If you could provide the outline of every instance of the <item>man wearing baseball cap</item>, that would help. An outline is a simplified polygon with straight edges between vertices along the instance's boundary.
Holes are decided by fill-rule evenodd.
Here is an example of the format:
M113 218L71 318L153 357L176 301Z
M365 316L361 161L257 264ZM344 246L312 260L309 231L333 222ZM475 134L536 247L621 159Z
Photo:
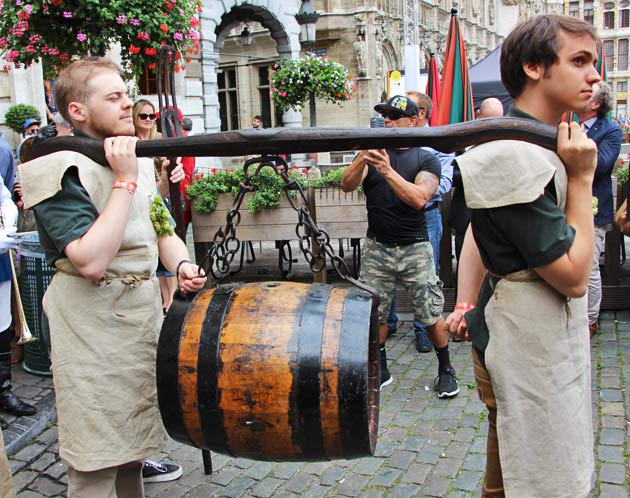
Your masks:
M459 391L454 369L451 365L448 347L448 334L444 328L442 283L435 272L432 247L430 243L423 208L435 193L439 185L441 170L440 161L431 153L419 147L396 149L376 149L360 151L344 172L341 184L343 191L348 192L363 186L368 214L368 229L362 257L362 280L379 291L380 301L378 310L381 351L381 387L391 384L393 380L388 369L384 344L388 334L386 319L397 283L402 283L408 289L415 319L425 325L438 357L439 368L434 387L439 398L455 397ZM416 127L418 122L418 107L410 98L398 95L373 107L384 119L386 128Z
M40 121L35 118L29 118L25 120L23 127L23 134L25 137L33 135L38 133L39 129Z

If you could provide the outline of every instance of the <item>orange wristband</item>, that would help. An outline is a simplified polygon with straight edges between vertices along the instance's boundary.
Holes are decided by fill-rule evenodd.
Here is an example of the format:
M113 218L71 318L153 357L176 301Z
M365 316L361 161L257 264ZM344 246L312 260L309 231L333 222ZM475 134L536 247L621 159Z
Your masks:
M113 187L114 189L118 188L122 188L127 190L129 193L134 194L137 188L137 183L129 180L121 179L120 178L115 180Z
M475 307L476 306L469 302L459 301L461 302L457 302L454 309L456 310L467 311L474 309Z

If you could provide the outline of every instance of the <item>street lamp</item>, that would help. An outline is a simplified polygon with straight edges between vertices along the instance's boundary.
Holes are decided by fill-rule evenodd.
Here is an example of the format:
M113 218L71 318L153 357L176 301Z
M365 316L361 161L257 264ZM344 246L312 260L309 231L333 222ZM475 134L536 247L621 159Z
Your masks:
M246 23L241 31L240 38L242 46L250 46L252 43L253 36L249 29L248 25Z
M304 46L314 45L316 38L316 24L320 15L314 8L310 0L302 0L301 6L298 13L295 16L297 22L300 26L300 41Z

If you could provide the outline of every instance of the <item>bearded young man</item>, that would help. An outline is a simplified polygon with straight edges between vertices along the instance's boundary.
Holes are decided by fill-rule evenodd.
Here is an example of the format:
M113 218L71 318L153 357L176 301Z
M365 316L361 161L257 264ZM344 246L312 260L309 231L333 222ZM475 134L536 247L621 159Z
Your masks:
M166 267L177 276L182 292L201 290L206 279L199 275L199 267L191 263L184 243L176 236L155 232L150 216L156 193L153 160L136 158L132 106L120 68L109 59L95 58L72 63L58 76L56 87L56 100L59 111L73 127L76 135L102 140L109 167L103 167L77 152L58 152L21 165L20 172L25 206L33 208L48 264L56 266L56 272L45 294L43 306L50 325L54 379L57 406L60 456L68 466L68 497L103 497L140 498L144 496L141 472L144 459L162 450L165 434L157 404L155 377L155 356L162 315L159 287L155 273L158 254ZM181 181L183 174L181 167L176 167L170 181Z

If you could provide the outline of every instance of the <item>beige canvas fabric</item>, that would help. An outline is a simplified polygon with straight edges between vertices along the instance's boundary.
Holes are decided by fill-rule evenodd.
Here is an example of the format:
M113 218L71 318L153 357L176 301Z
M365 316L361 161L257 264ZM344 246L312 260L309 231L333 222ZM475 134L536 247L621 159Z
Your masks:
M57 271L44 297L44 309L50 322L54 379L58 417L60 456L70 466L84 472L116 466L135 460L141 460L160 451L165 440L165 433L157 405L155 378L155 364L157 341L162 319L159 286L154 274L157 264L157 238L150 219L150 207L156 191L153 163L148 159L139 161L138 187L134 196L121 249L109 266L103 279L97 283L81 278L68 259L57 260ZM21 176L24 192L28 192L29 202L35 203L54 195L59 189L64 172L71 166L78 166L80 180L98 211L104 210L115 180L113 171L75 153L58 153L22 166ZM43 168L47 181L41 181Z
M0 429L0 497L5 498L16 498L16 493L13 484L10 466L8 460L5 449L2 431Z
M564 170L562 162L556 154L548 150L520 141L505 140L487 143L472 148L463 155L456 158L462 174L466 204L470 209L493 208L515 204L531 202L538 198L557 170Z
M491 378L497 402L497 429L500 457L506 498L580 498L589 495L594 467L592 419L590 397L590 346L587 321L586 298L568 299L546 283L531 269L504 276L497 284L485 311L490 340L485 353L485 363ZM554 180L559 206L565 210L567 179L565 169L558 157L548 162L543 159L550 154L536 146L524 144L518 146L518 156L528 160L515 160L507 173L513 185L511 194L498 192L495 175L482 173L478 167L481 162L500 168L507 152L506 144L502 143L496 148L500 151L497 161L491 144L479 147L473 169L467 170L468 161L460 162L466 190L466 198L488 203L477 207L491 207L537 198L543 190L546 174L526 172L529 166L539 172L555 170ZM539 182L532 188L523 188L527 195L519 191L522 183L516 173L521 169L526 179ZM485 191L483 196L468 190L472 185Z

